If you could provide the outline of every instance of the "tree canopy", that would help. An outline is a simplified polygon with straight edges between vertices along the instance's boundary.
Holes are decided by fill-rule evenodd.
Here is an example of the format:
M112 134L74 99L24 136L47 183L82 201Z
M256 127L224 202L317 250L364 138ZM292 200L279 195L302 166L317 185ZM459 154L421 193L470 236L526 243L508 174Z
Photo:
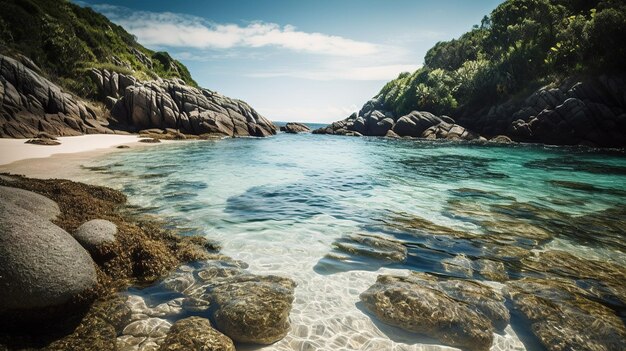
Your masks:
M401 116L413 110L425 110L441 114L454 114L458 109L472 105L489 104L511 97L530 86L550 83L572 75L623 74L625 70L626 40L626 3L619 0L508 0L500 5L460 38L438 43L426 53L423 67L412 73L402 73L398 78L387 83L381 91L386 108Z

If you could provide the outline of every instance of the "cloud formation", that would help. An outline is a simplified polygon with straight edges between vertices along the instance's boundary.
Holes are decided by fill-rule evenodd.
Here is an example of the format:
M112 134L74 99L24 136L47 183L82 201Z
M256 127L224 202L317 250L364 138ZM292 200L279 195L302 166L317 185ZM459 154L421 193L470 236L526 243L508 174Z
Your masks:
M295 26L263 22L254 22L244 26L233 24L218 24L209 22L199 17L168 12L159 13L143 11L132 12L120 7L108 5L93 5L94 9L104 14L136 36L143 45L153 46L182 47L200 49L219 49L277 47L295 51L322 55L345 56L365 55L378 53L380 49L376 44L349 39L339 36L299 31Z
M257 73L247 75L254 78L283 77L288 77L315 80L323 81L332 80L388 80L396 78L400 72L412 72L418 69L422 65L402 64L396 64L392 65L375 65L365 66L328 68L316 70L300 71L296 70L290 71Z

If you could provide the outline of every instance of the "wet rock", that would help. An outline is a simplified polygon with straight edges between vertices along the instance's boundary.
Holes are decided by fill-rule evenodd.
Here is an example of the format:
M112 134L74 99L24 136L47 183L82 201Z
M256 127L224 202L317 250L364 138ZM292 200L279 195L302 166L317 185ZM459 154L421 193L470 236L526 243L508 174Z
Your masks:
M300 123L293 122L289 122L284 126L280 127L280 130L284 132L293 134L302 133L306 133L311 131L309 127L304 124Z
M431 275L413 272L406 277L383 275L379 276L376 283L359 296L367 309L384 322L412 332L429 336L447 345L472 350L487 350L492 346L494 330L503 328L508 324L509 316L502 296L488 287L478 283L459 280L439 280Z
M52 200L42 195L29 191L17 188L2 186L0 186L0 202L6 203L10 203L30 212L32 215L40 217L43 219L52 220L61 214L58 204Z
M118 350L123 351L159 351L159 343L162 343L164 341L164 337L156 338L150 338L141 336L137 337L130 335L123 335L117 338L116 346Z
M576 282L578 286L586 288L582 295L601 302L607 306L611 306L617 310L626 310L626 287L623 283L626 279L626 268L610 262L602 262L578 257L563 251L552 250L542 252L536 255L528 255L521 262L525 270L535 274L539 273L545 277L551 279L556 278L565 279Z
M49 221L12 203L1 201L0 206L0 226L2 234L0 238L0 312L13 311L30 311L42 308L62 305L96 286L97 279L94 263L89 255L71 235Z
M115 148L122 149L127 149L131 147L127 145L120 145Z
M621 319L608 307L584 297L587 292L568 281L560 279L543 280L530 278L507 282L508 293L516 310L520 312L530 323L532 332L545 347L551 350L616 350L621 349L626 341L626 329Z
M135 295L128 296L127 304L131 310L134 316L142 316L137 319L145 319L148 317L153 317L168 318L182 314L182 305L184 298L178 298L165 302L159 304L155 306L148 306L143 298Z
M160 143L161 141L161 140L154 138L143 138L145 139L140 139L139 142L146 143Z
M113 223L109 221L101 219L95 219L84 223L78 227L73 236L82 246L90 252L95 252L100 245L116 242L117 226Z
M407 257L407 248L399 242L391 239L373 235L359 234L351 234L344 237L332 244L337 250L356 255L366 256L387 261L396 262L403 262Z
M450 273L456 276L470 278L472 277L473 273L472 261L468 257L463 254L459 254L452 258L446 259L441 262L442 267L445 272Z
M513 141L510 137L503 135L499 135L489 139L490 142L506 144L513 143Z
M209 301L201 298L193 297L187 297L182 300L182 309L189 312L195 313L199 312L203 312L209 309L210 305Z
M195 278L191 272L178 272L166 278L160 285L165 289L173 291L180 293L184 293L193 286L195 282Z
M163 351L234 351L235 347L231 339L214 329L208 320L200 317L191 317L177 321L172 326L159 350Z
M148 318L135 321L129 324L125 327L123 331L123 335L128 335L136 337L146 337L154 339L161 338L165 337L167 333L171 326L169 322L164 319L158 318Z
M509 278L503 263L499 261L495 261L487 259L479 259L475 261L474 260L473 265L474 269L483 277L490 280L501 282L507 281Z
M291 309L295 284L291 279L274 276L257 276L249 274L243 274L228 278L209 288L212 300L216 303L216 309L214 317L218 329L235 341L247 343L270 344L283 338L289 330L289 313Z

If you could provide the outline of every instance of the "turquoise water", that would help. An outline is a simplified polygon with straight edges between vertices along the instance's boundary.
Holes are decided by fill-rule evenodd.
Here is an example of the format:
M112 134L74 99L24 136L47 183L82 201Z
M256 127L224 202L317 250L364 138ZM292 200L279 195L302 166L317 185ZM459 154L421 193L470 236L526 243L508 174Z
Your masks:
M601 223L622 223L626 198L626 157L623 152L522 145L488 145L448 142L345 137L304 134L281 134L267 139L236 139L173 143L113 154L87 165L93 172L90 181L120 189L129 196L130 203L168 220L171 225L187 233L204 235L221 243L223 253L248 262L253 273L286 275L298 283L291 319L292 330L285 339L264 349L437 349L435 345L424 346L412 335L381 324L357 307L358 295L369 287L380 273L404 273L415 270L454 276L461 276L441 263L460 257L487 258L504 262L511 280L521 276L506 254L498 256L492 249L494 240L472 240L450 234L461 232L480 237L490 237L533 252L556 249L567 251L586 258L609 261L626 266L626 242L621 231ZM408 258L403 262L392 262L338 252L333 244L347 235L357 233L379 236L399 241L408 248ZM500 349L525 349L523 327L508 326L504 335L497 335L495 345ZM511 234L511 225L522 225L524 235ZM450 233L439 233L432 226L451 229ZM474 272L473 279L487 280ZM538 229L544 236L533 236Z

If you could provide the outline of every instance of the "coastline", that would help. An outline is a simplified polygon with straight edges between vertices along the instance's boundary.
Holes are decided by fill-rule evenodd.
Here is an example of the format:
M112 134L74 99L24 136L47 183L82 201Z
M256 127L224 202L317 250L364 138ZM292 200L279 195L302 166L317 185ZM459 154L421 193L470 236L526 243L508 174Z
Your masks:
M62 144L53 146L26 144L26 139L0 139L0 173L7 173L23 175L30 178L46 179L57 178L85 181L86 172L79 167L82 163L113 152L120 152L132 149L144 148L165 143L170 143L175 141L164 140L160 143L143 143L138 141L142 138L138 135L91 134L87 135L57 138ZM123 145L129 148L117 148Z

